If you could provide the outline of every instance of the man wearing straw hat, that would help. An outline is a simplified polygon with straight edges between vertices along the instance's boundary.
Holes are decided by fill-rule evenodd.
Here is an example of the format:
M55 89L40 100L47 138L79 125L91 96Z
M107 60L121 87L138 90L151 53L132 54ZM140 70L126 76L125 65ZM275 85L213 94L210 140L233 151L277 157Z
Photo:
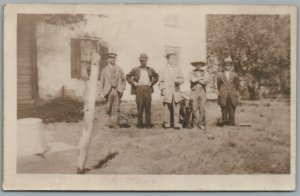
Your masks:
M165 128L169 128L172 126L176 129L180 129L181 127L179 114L180 110L180 104L183 99L182 95L180 92L180 86L184 81L183 75L178 65L177 53L173 52L168 52L166 55L167 63L161 70L159 74L159 80L158 84L161 91L161 95L163 100L164 116L164 121L163 125Z
M151 101L152 93L154 92L153 87L157 82L158 80L158 75L153 68L147 66L148 57L146 53L141 53L139 58L140 62L140 66L134 68L126 75L126 79L131 86L131 93L132 95L136 95L136 101L138 113L137 126L139 128L150 128L152 127L151 120ZM145 109L145 126L143 123L143 113Z
M107 104L108 123L107 123L110 128L118 128L118 121L120 109L120 105L121 101L120 100L122 96L124 89L125 91L126 82L123 70L115 63L116 61L117 54L114 52L110 52L106 55L108 55L108 66L104 67L101 73L100 80L100 87L99 94L100 92L100 97L105 99Z
M194 117L193 125L194 129L201 128L199 129L205 130L206 123L205 114L206 94L206 85L208 82L208 76L206 70L206 62L202 61L198 61L190 63L196 68L189 73L189 78L191 85L191 92L190 96L193 101L193 112L195 119Z
M239 84L239 79L238 75L234 72L233 71L233 67L232 60L229 56L228 58L224 59L225 68L224 72L219 73L217 77L217 85L219 93L218 98L218 102L221 108L222 116L222 121L218 123L218 126L225 126L223 125L234 126L235 124L235 110L238 103L238 93L240 82Z

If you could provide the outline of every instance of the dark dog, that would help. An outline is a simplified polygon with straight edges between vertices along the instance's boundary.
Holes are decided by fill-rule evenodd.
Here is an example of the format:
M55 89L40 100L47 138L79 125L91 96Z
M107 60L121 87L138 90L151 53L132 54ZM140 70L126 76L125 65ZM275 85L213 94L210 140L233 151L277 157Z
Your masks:
M193 109L193 100L185 99L181 102L180 111L180 123L182 123L183 128L193 128L193 122L194 118Z

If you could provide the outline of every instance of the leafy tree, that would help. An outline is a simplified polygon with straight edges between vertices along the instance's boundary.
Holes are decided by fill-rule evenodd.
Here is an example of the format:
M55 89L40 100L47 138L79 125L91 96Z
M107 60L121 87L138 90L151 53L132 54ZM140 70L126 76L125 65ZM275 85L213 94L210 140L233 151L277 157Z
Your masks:
M258 86L263 85L272 86L277 85L281 91L288 92L290 87L288 80L289 80L290 60L290 19L289 15L207 15L207 53L208 63L210 68L217 67L221 68L224 59L230 55L233 60L235 71L244 77L252 77L258 84Z

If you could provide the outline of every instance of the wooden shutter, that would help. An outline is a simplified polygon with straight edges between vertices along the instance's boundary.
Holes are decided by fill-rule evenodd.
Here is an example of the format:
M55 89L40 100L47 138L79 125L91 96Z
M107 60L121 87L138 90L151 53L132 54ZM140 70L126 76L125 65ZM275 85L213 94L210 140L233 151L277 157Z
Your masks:
M78 38L71 38L71 78L78 78L78 80L81 76L81 40Z
M28 103L32 103L38 94L37 88L37 84L38 80L37 81L36 60L35 58L36 52L35 29L36 25L37 17L33 15L29 14L18 14L17 19L17 98L18 104Z
M99 46L99 54L101 55L100 68L99 74L99 78L100 80L100 76L102 69L107 65L107 61L108 55L107 57L108 49L108 44L104 43L100 43Z

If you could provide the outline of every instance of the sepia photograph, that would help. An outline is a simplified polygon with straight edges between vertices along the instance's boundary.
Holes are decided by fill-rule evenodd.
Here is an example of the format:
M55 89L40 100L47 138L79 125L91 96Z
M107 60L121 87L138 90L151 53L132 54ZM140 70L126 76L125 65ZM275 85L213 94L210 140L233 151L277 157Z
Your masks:
M296 7L264 5L259 6L217 5L147 5L79 4L45 5L7 4L4 10L4 181L3 188L9 190L174 190L202 191L233 190L277 190L288 191L295 190L296 124Z

